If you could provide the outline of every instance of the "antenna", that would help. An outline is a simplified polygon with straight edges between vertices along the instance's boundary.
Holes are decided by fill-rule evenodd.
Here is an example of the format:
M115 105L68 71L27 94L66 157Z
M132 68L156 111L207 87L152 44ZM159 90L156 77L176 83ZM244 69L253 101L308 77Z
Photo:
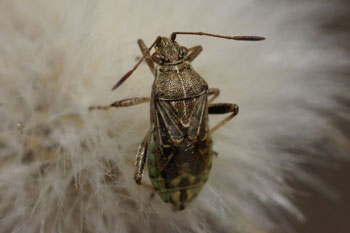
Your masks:
M195 35L206 36L217 37L225 39L237 40L250 41L256 41L265 40L265 38L264 37L256 36L228 36L213 34L201 32L173 32L171 35L171 40L174 41L175 41L177 33L178 34Z
M151 46L147 49L145 53L135 66L129 71L113 86L112 91L119 87L137 68L148 54L153 47L160 42L161 38L162 37L158 36Z

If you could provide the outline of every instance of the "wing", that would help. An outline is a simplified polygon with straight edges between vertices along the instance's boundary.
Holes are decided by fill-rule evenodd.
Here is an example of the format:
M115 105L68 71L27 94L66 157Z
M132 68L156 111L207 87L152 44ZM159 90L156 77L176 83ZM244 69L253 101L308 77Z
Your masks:
M181 164L185 164L194 157L200 155L200 159L206 160L207 153L200 153L200 151L208 133L208 123L207 119L208 115L207 94L206 92L196 97L177 100L156 100L155 106L156 132L156 137L158 152L158 160L159 168L161 171L167 167L172 159L174 164L172 164L173 169L167 172L173 172L175 177L179 173L178 168ZM203 142L199 145L199 141Z

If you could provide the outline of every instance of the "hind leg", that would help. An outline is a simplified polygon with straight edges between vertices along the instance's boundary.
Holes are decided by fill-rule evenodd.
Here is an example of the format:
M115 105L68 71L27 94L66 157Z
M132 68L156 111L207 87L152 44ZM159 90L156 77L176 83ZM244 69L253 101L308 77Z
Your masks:
M143 173L146 161L147 149L148 142L149 136L149 131L145 136L141 144L138 149L136 156L135 166L134 175L134 179L136 183L140 185L141 183Z

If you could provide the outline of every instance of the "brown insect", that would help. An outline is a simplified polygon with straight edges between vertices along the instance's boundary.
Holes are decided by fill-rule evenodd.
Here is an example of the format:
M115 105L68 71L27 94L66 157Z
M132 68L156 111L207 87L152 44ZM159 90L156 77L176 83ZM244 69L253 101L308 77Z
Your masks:
M222 126L238 114L238 105L229 103L212 103L220 92L218 88L209 88L207 83L199 74L195 72L190 63L202 52L202 46L196 46L189 49L178 44L175 40L178 34L202 35L234 40L257 41L262 40L266 38L254 36L225 36L200 32L173 32L169 38L158 36L151 46L147 48L143 41L139 38L138 43L143 55L139 62L114 85L113 90L120 86L137 68L145 59L155 79L152 88L151 97L143 97L131 98L117 101L108 106L94 106L89 108L106 110L115 107L125 107L150 102L151 120L151 125L137 152L135 166L134 179L137 184L141 184L142 176L146 161L148 157L149 176L153 186L163 201L171 204L174 210L183 210L198 195L202 187L207 181L212 164L212 133ZM208 114L225 114L231 114L209 130ZM150 56L150 50L155 47L155 52Z

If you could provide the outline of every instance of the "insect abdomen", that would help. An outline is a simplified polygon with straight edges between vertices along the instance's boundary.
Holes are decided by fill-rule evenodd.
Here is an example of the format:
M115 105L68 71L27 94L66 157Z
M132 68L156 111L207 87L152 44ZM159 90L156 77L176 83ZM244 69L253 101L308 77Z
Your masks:
M174 210L181 210L187 207L190 202L198 195L202 187L206 182L208 178L212 161L211 142L210 138L207 142L208 149L203 153L209 153L205 156L209 159L206 161L199 161L195 159L193 162L198 163L202 163L203 167L199 170L197 174L192 174L189 170L190 163L185 163L179 164L183 171L179 173L174 177L168 177L169 171L165 170L161 171L158 161L156 145L153 132L150 137L148 148L148 166L150 179L154 188L159 194L159 195L164 202L171 204ZM191 153L193 158L202 156L201 152L198 151L193 153ZM195 166L197 164L191 164Z
M188 204L189 203L198 195L202 188L203 184L202 185L195 187L188 188L169 191L163 192L159 192L159 194L161 198L164 202L172 204L173 209L176 210L182 210L186 208Z
M154 126L149 139L148 161L149 173L151 181L154 187L165 202L171 203L175 210L179 210L183 209L197 196L208 177L211 166L212 156L211 148L212 142L208 131L208 113L207 92L205 88L204 91L190 98L174 99L155 99L153 103L154 109L152 118L154 119Z

